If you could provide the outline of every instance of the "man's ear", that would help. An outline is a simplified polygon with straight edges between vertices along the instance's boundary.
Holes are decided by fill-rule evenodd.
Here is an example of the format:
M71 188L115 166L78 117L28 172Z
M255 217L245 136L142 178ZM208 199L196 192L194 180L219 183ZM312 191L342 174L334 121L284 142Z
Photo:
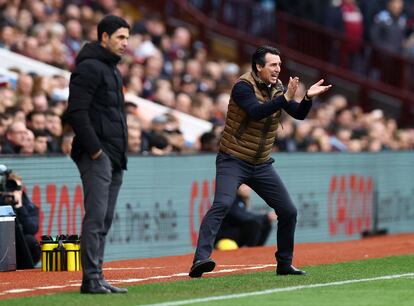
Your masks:
M105 45L106 43L109 39L109 36L107 32L103 32L102 35L101 40Z
M256 68L259 73L261 71L263 67L259 64L256 64Z

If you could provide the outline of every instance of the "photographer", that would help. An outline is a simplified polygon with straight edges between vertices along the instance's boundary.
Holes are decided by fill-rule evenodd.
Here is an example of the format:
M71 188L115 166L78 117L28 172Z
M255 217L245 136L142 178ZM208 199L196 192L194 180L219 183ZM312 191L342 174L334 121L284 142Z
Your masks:
M14 172L8 171L4 174L1 185L1 190L0 205L11 205L16 213L16 257L17 269L22 269L33 268L39 262L41 254L40 246L35 236L38 231L39 225L39 212L37 207L31 201L22 189L22 178Z

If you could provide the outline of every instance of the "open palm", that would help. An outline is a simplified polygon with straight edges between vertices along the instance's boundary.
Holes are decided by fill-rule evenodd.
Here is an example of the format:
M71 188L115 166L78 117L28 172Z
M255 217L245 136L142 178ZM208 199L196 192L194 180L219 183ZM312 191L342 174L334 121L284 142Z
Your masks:
M333 85L322 85L324 81L325 80L321 79L310 87L307 92L307 96L310 98L312 98L321 94L329 90L332 86Z

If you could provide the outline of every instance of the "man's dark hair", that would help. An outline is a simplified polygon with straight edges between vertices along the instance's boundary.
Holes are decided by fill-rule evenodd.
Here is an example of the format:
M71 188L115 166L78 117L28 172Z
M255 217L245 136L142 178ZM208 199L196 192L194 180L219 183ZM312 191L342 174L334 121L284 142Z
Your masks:
M30 121L28 122L32 121L33 117L37 115L41 115L45 116L45 113L40 111L34 111L36 110L29 112L26 116L26 121Z
M202 134L200 138L200 143L201 147L200 150L204 152L216 152L217 150L217 139L216 135L212 132L206 132Z
M97 27L98 35L98 40L101 41L103 33L105 32L110 36L120 28L125 28L130 29L130 25L122 18L117 16L111 15L107 15L109 16L104 17L99 23Z
M263 45L265 46L262 46L258 47L252 56L251 65L252 63L252 71L256 73L257 73L257 69L256 64L258 64L263 67L264 65L265 67L265 56L268 52L269 53L276 55L280 55L280 51L276 48L269 46Z

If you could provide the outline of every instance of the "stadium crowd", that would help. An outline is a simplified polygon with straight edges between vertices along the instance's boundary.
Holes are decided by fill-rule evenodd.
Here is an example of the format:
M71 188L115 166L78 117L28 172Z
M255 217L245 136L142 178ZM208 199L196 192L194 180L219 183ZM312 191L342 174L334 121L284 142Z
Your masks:
M158 15L141 14L141 18L132 18L128 10L123 10L122 2L111 0L86 1L40 0L0 0L0 47L67 70L73 69L75 57L85 41L96 40L96 23L107 13L123 16L132 25L128 53L118 65L124 80L129 141L128 146L130 154L153 154L160 155L178 153L215 152L226 115L232 84L249 66L211 59L203 42L195 40L188 28L176 27L170 31ZM17 74L18 79L14 82L0 75L0 154L23 154L28 155L69 154L73 135L63 122L68 96L68 79L58 75L49 77L32 73L25 73L16 68L11 70ZM325 101L315 100L312 112L307 120L299 122L286 118L281 119L282 128L274 147L276 151L330 152L335 151L351 152L394 150L414 150L414 129L403 129L398 127L397 122L378 109L367 113L343 96L334 94ZM185 141L176 114L176 110L213 123L212 130L203 134L197 142L189 144ZM134 100L128 97L141 97L168 107L170 112L150 118ZM297 92L297 101L301 100L305 94L305 84Z
M303 0L299 1L283 0L277 0L278 9L294 15L314 22L342 33L351 41L350 51L356 51L360 48L363 41L370 42L375 46L393 52L413 56L414 52L414 1L410 0L378 0L374 1L368 0Z

